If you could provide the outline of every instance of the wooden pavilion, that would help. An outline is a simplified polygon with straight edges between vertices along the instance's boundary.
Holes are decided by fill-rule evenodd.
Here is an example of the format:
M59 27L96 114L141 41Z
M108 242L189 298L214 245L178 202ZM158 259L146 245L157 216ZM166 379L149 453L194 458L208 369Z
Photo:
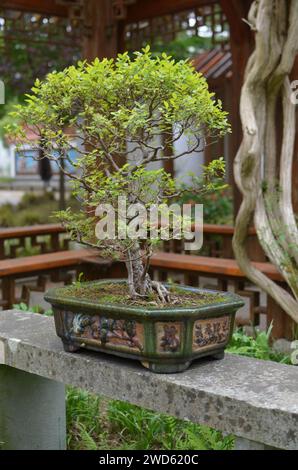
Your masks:
M33 0L0 0L0 16L6 19L6 24L3 30L4 46L14 39L15 34L25 44L35 41L44 41L44 49L54 44L66 48L71 46L80 49L82 58L90 60L96 57L112 57L124 50L136 50L158 38L163 42L170 42L180 31L192 29L194 34L203 24L208 24L212 33L212 45L216 50L224 48L231 61L229 78L230 84L229 110L233 133L229 141L229 156L228 167L231 174L233 161L242 138L241 127L239 116L239 101L246 63L253 46L253 40L249 25L243 21L253 0L49 0L45 1ZM235 211L239 207L240 196L234 184L234 195ZM298 187L298 164L296 160L294 171L294 187ZM209 68L215 66L219 55L209 58ZM219 83L227 79L219 68L220 82L217 79L217 92ZM35 14L34 21L26 22L27 13ZM294 205L298 208L298 194L294 193ZM298 61L296 61L294 73L298 70ZM191 13L192 23L188 21ZM226 39L222 41L223 31ZM36 39L38 31L42 32ZM296 146L298 152L298 142Z

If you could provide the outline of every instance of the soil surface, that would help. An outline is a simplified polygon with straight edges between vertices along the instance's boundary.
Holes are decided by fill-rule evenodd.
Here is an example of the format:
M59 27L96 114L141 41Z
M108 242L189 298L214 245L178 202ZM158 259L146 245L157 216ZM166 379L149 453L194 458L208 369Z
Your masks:
M105 284L83 285L75 284L61 289L61 297L70 297L98 303L115 304L119 304L129 306L152 307L186 307L192 307L224 302L226 299L219 293L201 293L183 290L179 285L173 285L168 288L170 295L170 302L166 303L161 303L156 293L154 292L144 299L140 298L136 300L131 299L128 293L128 288L126 284L107 283Z

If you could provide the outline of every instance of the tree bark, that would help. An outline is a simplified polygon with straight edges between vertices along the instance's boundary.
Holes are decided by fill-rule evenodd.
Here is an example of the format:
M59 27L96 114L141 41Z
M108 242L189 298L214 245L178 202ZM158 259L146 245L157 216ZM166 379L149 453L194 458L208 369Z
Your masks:
M126 262L126 266L128 274L128 280L129 292L132 299L142 298L146 298L156 290L159 300L163 303L169 302L170 298L168 290L159 282L151 280L146 268L149 260L143 261L144 257L138 242L136 241L128 251L128 258Z
M248 62L241 97L240 109L243 132L243 140L235 160L234 170L236 182L243 195L243 201L236 220L236 228L233 244L234 251L240 267L249 279L270 295L294 320L298 323L298 234L292 204L292 175L295 129L295 110L290 98L289 75L292 69L297 51L298 21L298 6L296 0L288 2L281 0L257 0L252 5L248 20L255 33L256 47ZM268 258L280 271L291 290L291 294L272 281L253 266L248 256L246 248L249 225L254 220L260 242ZM276 113L279 96L283 98L283 132L279 166L280 170L278 175Z

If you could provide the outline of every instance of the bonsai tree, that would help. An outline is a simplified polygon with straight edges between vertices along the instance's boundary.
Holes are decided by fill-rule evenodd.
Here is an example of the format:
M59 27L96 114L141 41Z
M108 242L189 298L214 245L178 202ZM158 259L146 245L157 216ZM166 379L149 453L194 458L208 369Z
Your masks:
M59 218L71 232L73 239L99 250L101 255L122 259L127 267L129 291L132 298L147 297L154 289L163 303L170 300L165 287L149 278L148 271L150 258L159 240L163 238L162 227L148 222L146 216L152 214L152 208L163 207L172 199L176 199L187 189L163 169L163 162L189 156L204 149L206 136L216 138L229 131L226 113L222 111L221 105L208 90L206 80L186 61L176 62L165 54L158 58L153 58L148 47L141 52L136 52L132 60L126 52L115 59L96 60L91 64L83 62L59 72L51 73L42 83L37 79L25 106L18 106L14 114L17 124L10 128L21 145L25 143L24 125L36 133L37 141L42 143L42 156L56 162L59 167L72 181L74 194L81 201L82 210L74 213L69 209L59 214ZM200 193L222 187L217 181L224 174L224 162L220 158L204 169L201 179L195 178L192 190ZM142 224L138 218L138 237L127 236L135 225L136 213L127 213L125 217L119 218L119 200L144 207ZM108 230L105 237L98 237L98 230L112 213L115 217L118 236ZM183 136L187 136L187 148L180 152L175 151L175 143ZM70 158L70 149L76 150L77 158ZM155 229L154 236L146 237L149 229ZM169 229L170 236L175 236L174 231Z

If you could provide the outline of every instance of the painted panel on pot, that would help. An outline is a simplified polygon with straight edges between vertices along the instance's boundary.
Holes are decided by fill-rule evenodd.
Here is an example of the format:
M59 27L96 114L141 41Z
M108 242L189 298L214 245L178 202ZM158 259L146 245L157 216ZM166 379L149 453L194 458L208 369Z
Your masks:
M157 343L156 350L160 353L164 353L179 352L181 348L182 328L182 322L166 322L168 323L161 322L156 322L156 339Z
M228 340L230 329L230 317L228 316L217 318L211 318L202 320L198 320L194 323L193 332L193 351L207 349L216 345L224 344Z
M77 338L84 339L90 343L98 344L98 346L119 346L131 350L142 351L144 346L144 328L142 324L133 320L112 319L101 316L95 315L75 314L67 311L66 316L67 327L71 338Z

